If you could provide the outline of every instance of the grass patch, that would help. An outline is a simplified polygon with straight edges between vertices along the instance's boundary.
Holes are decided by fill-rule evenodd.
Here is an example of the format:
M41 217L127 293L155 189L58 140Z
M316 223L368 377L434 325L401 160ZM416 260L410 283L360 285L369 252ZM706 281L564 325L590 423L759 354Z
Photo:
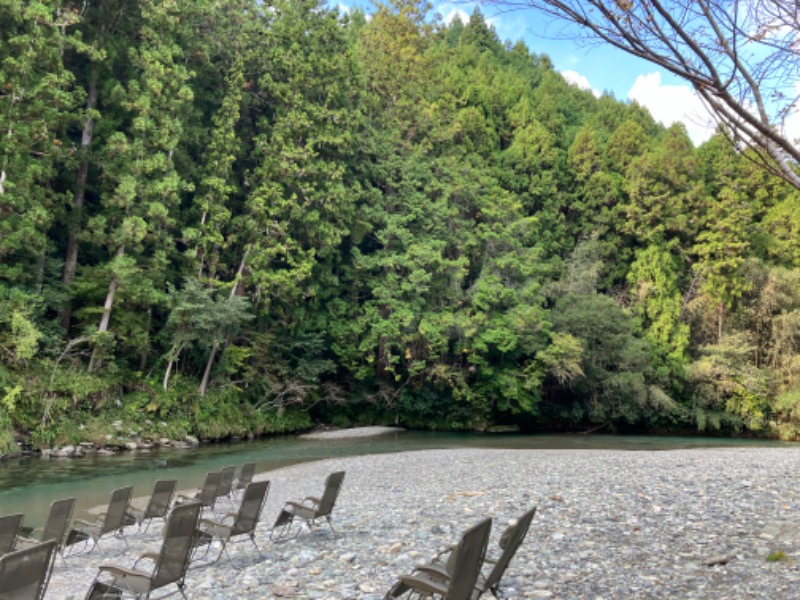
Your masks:
M789 560L788 554L781 550L777 550L772 552L766 556L766 562L784 562Z

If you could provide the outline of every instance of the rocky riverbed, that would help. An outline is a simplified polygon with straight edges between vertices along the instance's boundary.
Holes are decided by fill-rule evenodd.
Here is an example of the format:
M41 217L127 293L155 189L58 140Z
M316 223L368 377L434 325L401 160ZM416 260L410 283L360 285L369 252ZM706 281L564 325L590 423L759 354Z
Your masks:
M457 540L461 533L485 515L495 519L488 553L496 554L496 540L509 521L531 506L539 507L529 534L505 576L505 598L614 599L800 599L800 447L779 448L707 449L668 451L512 450L439 450L331 459L294 466L258 475L271 480L271 490L257 537L261 558L246 538L230 547L232 558L213 563L198 558L186 578L189 599L213 600L270 598L379 600L398 576ZM129 528L130 550L114 538L100 543L106 554L76 552L55 567L45 600L83 598L101 563L131 564L141 551L160 548L160 525L143 535ZM269 542L269 529L284 501L321 493L325 475L339 469L347 473L333 520L337 538L324 526L280 543Z

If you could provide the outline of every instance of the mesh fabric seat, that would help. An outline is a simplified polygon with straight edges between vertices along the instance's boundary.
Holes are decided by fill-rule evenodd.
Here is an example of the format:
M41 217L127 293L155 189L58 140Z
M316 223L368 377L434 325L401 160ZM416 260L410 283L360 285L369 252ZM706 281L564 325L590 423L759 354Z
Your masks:
M519 517L514 524L509 526L503 533L498 541L498 545L501 549L500 556L496 559L485 557L483 562L484 566L491 565L491 567L486 575L481 574L476 582L473 598L478 598L488 590L497 598L501 580L511 561L527 535L536 510L535 506ZM437 562L427 565L417 567L416 571L422 572L434 578L446 579L451 568L450 562L454 559L451 551L445 564Z
M235 494L245 489L252 481L255 474L256 463L246 463L242 465L239 476L235 480L232 492Z
M227 553L227 545L232 538L247 535L255 547L260 557L260 550L255 540L255 530L261 515L270 485L269 481L251 482L245 490L239 510L235 513L229 513L220 522L208 519L202 519L199 526L200 531L221 543L221 548L215 560L219 559L223 552ZM230 523L225 523L225 519L231 519Z
M156 553L145 553L140 556L131 568L114 565L100 565L95 579L86 596L87 600L101 598L119 598L125 596L131 596L135 598L148 598L153 591L175 583L181 595L185 598L185 578L202 507L198 501L189 501L174 508L168 518L164 530L164 538L160 551ZM138 568L139 563L144 560L153 561L153 568L148 571Z
M4 600L41 600L44 596L49 579L57 544L56 540L50 540L29 547L11 552L0 557L0 597Z
M331 521L331 516L340 492L345 473L341 471L332 473L326 478L325 487L322 497L307 496L302 502L288 501L278 515L270 533L270 539L278 528L278 540L288 534L296 518L307 523L310 527L316 524L318 519L325 518L335 537L336 533Z
M203 508L207 508L213 510L217 499L217 488L219 485L222 474L221 471L214 471L206 474L203 486L195 493L191 495L179 494L176 499L176 504L180 504L189 501L196 501L200 502Z
M6 554L14 549L24 515L20 513L0 517L0 556Z
M467 530L452 552L452 559L448 561L446 577L417 570L411 574L401 576L385 596L385 600L391 600L409 592L423 595L440 597L444 600L471 600L474 596L476 583L479 577L482 563L485 556L492 521L488 517Z
M113 491L106 511L99 516L95 522L89 522L81 520L75 520L73 527L74 531L84 536L87 544L91 540L93 544L90 551L99 546L99 542L102 537L109 535L115 535L123 540L127 548L127 541L124 536L124 529L128 512L133 489L131 485Z
M67 498L57 500L51 503L50 509L47 520L43 528L32 530L30 535L35 535L39 532L38 539L30 537L17 537L16 549L28 548L43 542L52 541L56 541L56 551L63 557L63 548L67 541L67 535L69 531L69 525L73 512L75 504L75 498Z
M143 509L138 509L133 506L129 507L128 514L136 523L139 529L141 530L142 525L146 520L145 533L154 519L161 519L165 521L170 507L177 483L177 480L159 480L155 482L154 488L146 507Z
M235 466L228 466L221 469L219 482L215 493L216 499L223 498L230 499L231 495L232 495L236 469Z

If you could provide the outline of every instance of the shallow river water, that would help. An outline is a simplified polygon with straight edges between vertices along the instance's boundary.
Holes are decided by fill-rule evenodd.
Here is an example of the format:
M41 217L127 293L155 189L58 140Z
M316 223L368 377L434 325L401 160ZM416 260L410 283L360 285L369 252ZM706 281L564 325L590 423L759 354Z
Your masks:
M107 504L112 489L128 485L134 485L134 496L148 496L156 479L178 479L178 490L193 489L201 486L205 473L230 465L239 466L246 462L256 462L258 473L294 464L332 457L446 448L569 449L616 449L633 451L707 447L778 446L787 444L773 441L686 437L591 435L570 434L558 435L468 434L398 431L370 437L321 440L290 436L279 436L248 442L203 445L196 449L122 453L114 456L90 456L78 459L50 459L34 457L0 462L0 515L21 512L25 514L24 524L31 527L43 525L52 500L74 496L76 500L75 518L87 518L87 509Z

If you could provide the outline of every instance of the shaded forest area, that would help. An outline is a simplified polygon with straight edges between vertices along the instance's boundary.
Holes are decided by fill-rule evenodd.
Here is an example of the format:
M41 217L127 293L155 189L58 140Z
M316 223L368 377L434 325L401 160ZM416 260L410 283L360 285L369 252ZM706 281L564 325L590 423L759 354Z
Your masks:
M477 12L468 23L440 23L423 2L395 0L370 13L343 15L314 0L91 0L87 2L0 0L0 453L14 448L14 437L38 447L85 440L102 442L114 421L156 438L190 433L212 439L303 429L318 421L330 423L396 423L415 428L472 429L511 424L526 429L693 431L798 438L800 429L800 201L796 190L756 166L721 133L696 149L680 124L664 129L642 107L568 86L546 57L520 43L502 43Z

